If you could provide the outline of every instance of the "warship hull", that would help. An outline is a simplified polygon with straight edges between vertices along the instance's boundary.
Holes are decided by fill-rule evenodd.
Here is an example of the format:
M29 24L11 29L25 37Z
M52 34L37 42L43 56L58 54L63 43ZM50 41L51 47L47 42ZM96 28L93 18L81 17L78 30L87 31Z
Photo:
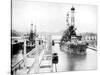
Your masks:
M65 44L60 46L61 50L62 51L66 52L70 54L77 54L82 55L86 55L86 53L87 45L85 44L75 44L77 43L74 44L70 42L71 43L65 43Z

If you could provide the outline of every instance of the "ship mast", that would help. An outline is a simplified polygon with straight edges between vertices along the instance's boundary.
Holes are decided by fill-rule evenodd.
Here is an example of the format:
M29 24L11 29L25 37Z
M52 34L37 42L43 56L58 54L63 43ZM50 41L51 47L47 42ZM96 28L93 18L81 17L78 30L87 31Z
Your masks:
M33 41L33 24L31 24L31 27L29 39L31 41Z
M75 24L75 19L74 15L75 11L75 9L72 5L71 12L71 26L74 26Z
M34 32L36 35L36 25L34 25Z
M36 33L36 25L34 25L34 32L33 29L33 24L31 24L31 28L29 38L29 40L31 44L35 43Z
M33 33L33 24L31 24L31 29L30 33Z
M67 16L66 21L68 27L69 25L69 13L67 13Z

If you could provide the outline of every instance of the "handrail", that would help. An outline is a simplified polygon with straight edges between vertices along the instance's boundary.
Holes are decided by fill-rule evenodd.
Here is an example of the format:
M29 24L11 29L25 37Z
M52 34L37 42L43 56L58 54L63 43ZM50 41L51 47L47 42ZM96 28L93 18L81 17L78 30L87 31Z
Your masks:
M21 64L24 62L24 60L22 59L12 67L12 72L16 67L17 66ZM21 63L21 62L22 62L22 63Z
M26 54L26 56L27 56L36 50L34 49L36 48L33 49Z
M20 65L22 61L23 64L24 60L25 59L22 59L13 66L12 67L12 72L16 67L16 66ZM36 50L32 50L25 55L27 56Z

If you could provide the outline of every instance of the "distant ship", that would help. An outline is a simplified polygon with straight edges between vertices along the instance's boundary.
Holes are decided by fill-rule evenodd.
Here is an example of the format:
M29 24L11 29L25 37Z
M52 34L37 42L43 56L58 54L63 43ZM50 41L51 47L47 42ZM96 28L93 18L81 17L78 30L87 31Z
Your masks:
M71 54L76 54L85 55L86 53L86 51L88 44L87 42L81 40L82 38L82 37L80 34L79 37L76 33L75 22L74 12L75 14L75 9L72 5L71 12L71 23L69 23L69 12L67 15L67 20L66 18L67 26L68 26L66 30L65 30L63 35L60 41L60 47L62 51L67 52Z

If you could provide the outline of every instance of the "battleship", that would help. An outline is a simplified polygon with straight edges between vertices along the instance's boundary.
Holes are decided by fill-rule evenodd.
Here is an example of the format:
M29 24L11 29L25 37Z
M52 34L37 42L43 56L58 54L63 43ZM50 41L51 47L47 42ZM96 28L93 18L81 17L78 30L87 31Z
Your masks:
M76 33L75 22L75 16L74 15L75 11L75 7L72 6L71 11L71 20L70 18L71 22L70 24L69 21L69 15L70 17L69 13L67 13L67 17L66 21L67 23L67 27L63 34L63 35L60 41L60 47L62 51L72 54L76 54L85 55L86 54L86 50L88 46L88 43L87 42L82 40L82 36L81 35L77 35Z

